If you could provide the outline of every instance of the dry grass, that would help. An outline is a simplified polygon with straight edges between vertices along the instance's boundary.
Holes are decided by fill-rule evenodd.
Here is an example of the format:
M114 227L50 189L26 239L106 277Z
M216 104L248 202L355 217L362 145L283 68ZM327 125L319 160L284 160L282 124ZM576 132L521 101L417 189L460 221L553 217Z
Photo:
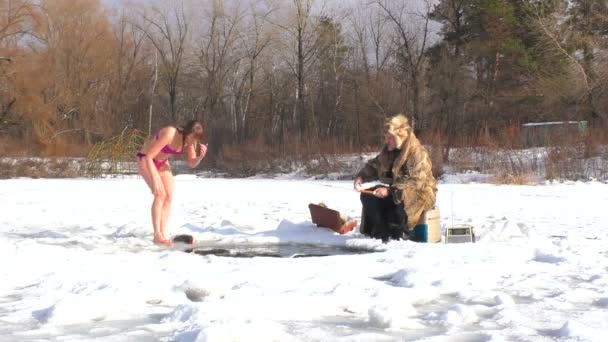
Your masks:
M73 143L69 143L60 139L56 139L49 144L43 147L41 155L47 157L63 157L67 156L74 157L86 157L91 147L86 145Z
M574 147L568 147L554 148L550 149L547 158L545 172L545 179L550 180L576 180L605 179L608 177L608 167L606 155L602 156L598 146L597 157L587 158L587 148L585 144Z
M113 175L132 173L137 172L126 167L130 163L135 162L135 157L138 151L140 151L146 139L146 134L137 130L131 130L129 131L124 131L119 135L105 140L100 143L93 146L88 155L85 171L85 175L91 177L97 177L108 174Z
M482 173L495 175L494 182L498 184L533 184L544 178L548 180L565 180L608 179L608 133L600 129L590 129L587 135L569 145L525 150L501 145L517 146L516 142L506 143L517 138L518 133L514 128L497 139L484 130L479 137L462 137L457 143L472 143L474 147L448 148L446 138L440 134L427 134L420 138L428 148L433 164L433 174L439 178L444 172L444 162L447 156L451 172L477 171ZM239 144L225 145L217 156L209 154L200 168L235 177L242 177L263 174L290 173L296 171L309 175L326 175L336 173L346 177L365 161L344 157L350 155L357 156L364 152L378 152L381 145L362 149L351 144L344 144L331 140L323 142L312 140L302 143L267 144L260 138ZM123 174L131 172L125 165L135 161L134 156L141 147L145 137L140 131L126 131L90 148L86 162L55 158L55 156L82 156L88 151L86 146L65 143L59 140L39 150L41 156L52 156L44 159L26 158L33 155L29 151L41 147L19 145L5 137L0 137L0 155L17 158L0 161L0 178L22 177L45 178L87 176L98 176L102 174Z
M302 143L288 143L272 146L265 144L259 139L236 145L224 145L219 157L210 156L209 164L215 171L226 173L231 176L250 176L258 174L266 174L286 172L291 172L297 168L311 174L325 174L342 171L346 167L339 157L350 154L359 154L360 150L351 145L342 145L334 141L316 143L312 142Z
M5 137L0 136L0 157L22 157L28 155L28 148L24 144L20 143L16 140Z
M0 178L4 179L17 177L38 178L72 178L80 176L83 164L82 161L71 159L41 158L28 158L26 159L7 159L0 161Z
M537 183L536 175L532 174L522 175L502 175L494 177L493 180L494 184L503 185L533 185Z

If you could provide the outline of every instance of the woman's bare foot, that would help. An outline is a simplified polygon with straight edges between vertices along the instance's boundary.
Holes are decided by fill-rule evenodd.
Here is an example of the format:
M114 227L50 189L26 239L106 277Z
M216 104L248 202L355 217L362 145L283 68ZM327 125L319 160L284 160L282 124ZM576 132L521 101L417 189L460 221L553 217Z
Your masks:
M153 240L153 241L155 244L169 247L173 247L174 245L174 243L172 241L165 238L163 237L165 236L155 236Z

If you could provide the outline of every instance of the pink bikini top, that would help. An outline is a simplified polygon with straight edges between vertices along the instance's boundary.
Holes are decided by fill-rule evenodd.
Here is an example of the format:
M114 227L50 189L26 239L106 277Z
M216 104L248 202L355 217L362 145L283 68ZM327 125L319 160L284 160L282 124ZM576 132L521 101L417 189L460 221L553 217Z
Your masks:
M180 155L184 152L182 151L176 151L172 149L169 145L165 145L161 150L162 153L170 155Z
M182 151L177 151L172 149L170 145L165 145L161 150L162 153L169 155L180 155L184 152ZM157 140L159 138L159 134L157 132L156 137Z

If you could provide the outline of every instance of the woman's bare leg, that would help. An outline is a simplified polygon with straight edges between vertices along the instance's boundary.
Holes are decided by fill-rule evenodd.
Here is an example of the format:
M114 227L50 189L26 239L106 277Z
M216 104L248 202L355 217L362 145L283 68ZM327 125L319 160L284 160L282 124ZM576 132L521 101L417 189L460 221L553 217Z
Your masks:
M161 221L163 204L166 196L164 189L159 193L154 195L154 198L151 209L152 220L154 237L154 242L160 242L165 240L161 230ZM152 192L153 190L153 181L151 172L149 171L145 160L141 160L138 164L139 166L140 172Z
M152 177L146 165L146 161L144 160L138 160L138 166L140 173L144 179L151 191L153 191L153 184Z
M161 218L160 223L160 230L162 235L165 239L169 239L168 226L169 219L171 208L172 202L175 186L174 177L171 170L169 166L165 166L163 171L160 172L160 176L165 190L165 197L163 202Z

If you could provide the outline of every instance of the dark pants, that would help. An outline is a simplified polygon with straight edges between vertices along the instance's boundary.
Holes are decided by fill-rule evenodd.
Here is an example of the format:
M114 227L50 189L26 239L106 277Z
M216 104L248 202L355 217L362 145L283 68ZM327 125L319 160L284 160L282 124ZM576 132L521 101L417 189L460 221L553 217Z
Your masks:
M407 214L403 204L395 204L391 196L384 198L379 198L375 196L367 194L361 194L361 201L363 205L364 219L366 223L364 233L374 238L379 238L386 242L390 239L397 239L407 238L407 228Z

